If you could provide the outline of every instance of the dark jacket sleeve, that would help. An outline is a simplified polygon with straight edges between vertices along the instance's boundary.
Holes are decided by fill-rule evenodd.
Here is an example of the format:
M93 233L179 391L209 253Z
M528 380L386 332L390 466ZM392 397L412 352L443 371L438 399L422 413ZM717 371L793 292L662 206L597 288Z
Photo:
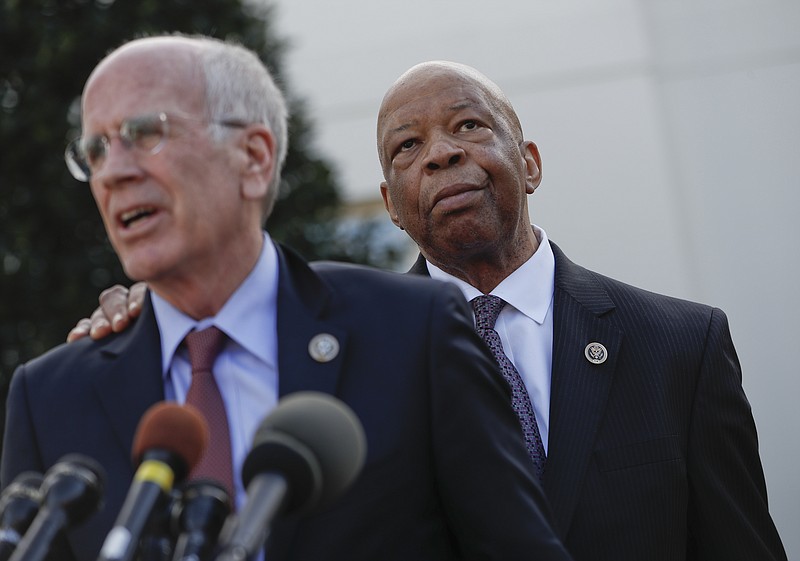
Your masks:
M25 374L25 365L17 367L12 379L7 400L6 417L2 459L0 470L0 485L4 488L10 484L16 476L25 471L34 471L40 473L45 469L40 456L29 407L27 385Z
M688 442L689 514L689 559L766 560L786 560L787 556L768 511L766 485L759 456L756 429L750 407L742 388L742 375L725 314L716 308L712 313L702 365L695 394Z

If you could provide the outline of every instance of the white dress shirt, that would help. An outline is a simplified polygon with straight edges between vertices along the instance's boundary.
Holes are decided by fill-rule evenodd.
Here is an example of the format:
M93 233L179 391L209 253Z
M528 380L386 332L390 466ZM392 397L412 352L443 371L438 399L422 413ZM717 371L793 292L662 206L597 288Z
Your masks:
M505 353L520 373L531 399L545 451L548 447L553 337L553 303L555 264L554 256L545 232L537 226L532 226L540 244L534 255L498 285L491 293L507 302L497 320L495 328L500 337ZM461 289L468 302L483 293L464 281L445 272L428 262L427 266L432 278L453 282Z
M191 367L186 347L181 345L186 334L195 328L199 330L214 325L225 333L229 338L216 360L213 370L228 416L230 431L237 507L244 505L245 493L240 478L243 461L252 446L252 440L256 430L267 413L273 409L278 400L277 327L276 307L278 282L278 264L276 248L265 233L262 251L254 268L225 304L216 316L197 321L186 315L156 294L152 293L153 306L161 337L165 398L184 404L191 380Z

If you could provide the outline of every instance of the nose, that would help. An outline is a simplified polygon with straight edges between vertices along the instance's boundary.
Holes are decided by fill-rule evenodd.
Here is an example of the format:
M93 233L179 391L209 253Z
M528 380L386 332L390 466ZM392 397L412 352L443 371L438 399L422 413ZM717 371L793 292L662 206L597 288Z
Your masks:
M105 156L100 164L96 169L92 171L92 179L109 187L121 182L124 182L141 176L143 172L137 162L137 159L133 149L120 136L115 136L109 140Z
M459 163L465 158L465 153L462 147L449 138L442 136L431 140L425 161L425 168L430 171L433 171L450 167Z

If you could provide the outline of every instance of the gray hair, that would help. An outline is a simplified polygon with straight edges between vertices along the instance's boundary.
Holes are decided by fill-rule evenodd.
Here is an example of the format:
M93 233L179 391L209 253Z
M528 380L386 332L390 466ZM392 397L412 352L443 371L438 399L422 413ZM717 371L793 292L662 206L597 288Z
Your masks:
M208 110L212 119L235 119L250 123L259 123L267 125L275 137L276 159L275 171L264 202L264 220L270 215L278 195L282 169L288 149L288 110L284 95L276 84L270 72L254 52L240 45L211 38L194 36L201 44L198 54L205 77Z

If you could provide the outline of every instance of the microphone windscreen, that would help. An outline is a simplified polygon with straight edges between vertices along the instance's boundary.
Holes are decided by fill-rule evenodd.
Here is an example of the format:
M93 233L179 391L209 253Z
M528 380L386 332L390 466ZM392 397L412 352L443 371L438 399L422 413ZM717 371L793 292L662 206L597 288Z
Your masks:
M40 488L44 478L42 474L32 471L25 471L16 476L0 496L0 513L3 513L8 502L19 497L25 497L38 502L41 497Z
M134 439L132 450L133 462L138 465L141 461L144 454L150 450L161 450L173 453L184 461L189 471L197 464L206 448L209 438L209 432L207 424L201 413L195 408L190 405L180 405L174 402L158 402L149 408L140 420Z
M17 475L9 486L18 486L27 489L34 489L38 490L43 480L43 475L38 472L30 471L25 471Z
M3 529L12 529L22 533L27 529L37 512L41 501L41 493L40 488L44 478L39 472L26 471L19 474L0 495L0 541L4 541Z
M298 392L289 395L281 400L276 407L262 422L255 435L253 447L243 467L243 480L246 486L256 474L273 469L275 442L296 442L301 445L292 447L297 453L304 447L315 457L321 472L321 491L316 505L304 505L308 508L322 507L336 499L355 480L363 465L366 455L366 439L362 425L353 411L342 401L327 394L316 392Z
M101 504L105 490L106 474L105 470L96 460L81 454L73 453L64 456L46 472L41 488L43 497L42 501L45 506L56 506L62 509L67 514L68 524L73 525L80 523L97 510Z

